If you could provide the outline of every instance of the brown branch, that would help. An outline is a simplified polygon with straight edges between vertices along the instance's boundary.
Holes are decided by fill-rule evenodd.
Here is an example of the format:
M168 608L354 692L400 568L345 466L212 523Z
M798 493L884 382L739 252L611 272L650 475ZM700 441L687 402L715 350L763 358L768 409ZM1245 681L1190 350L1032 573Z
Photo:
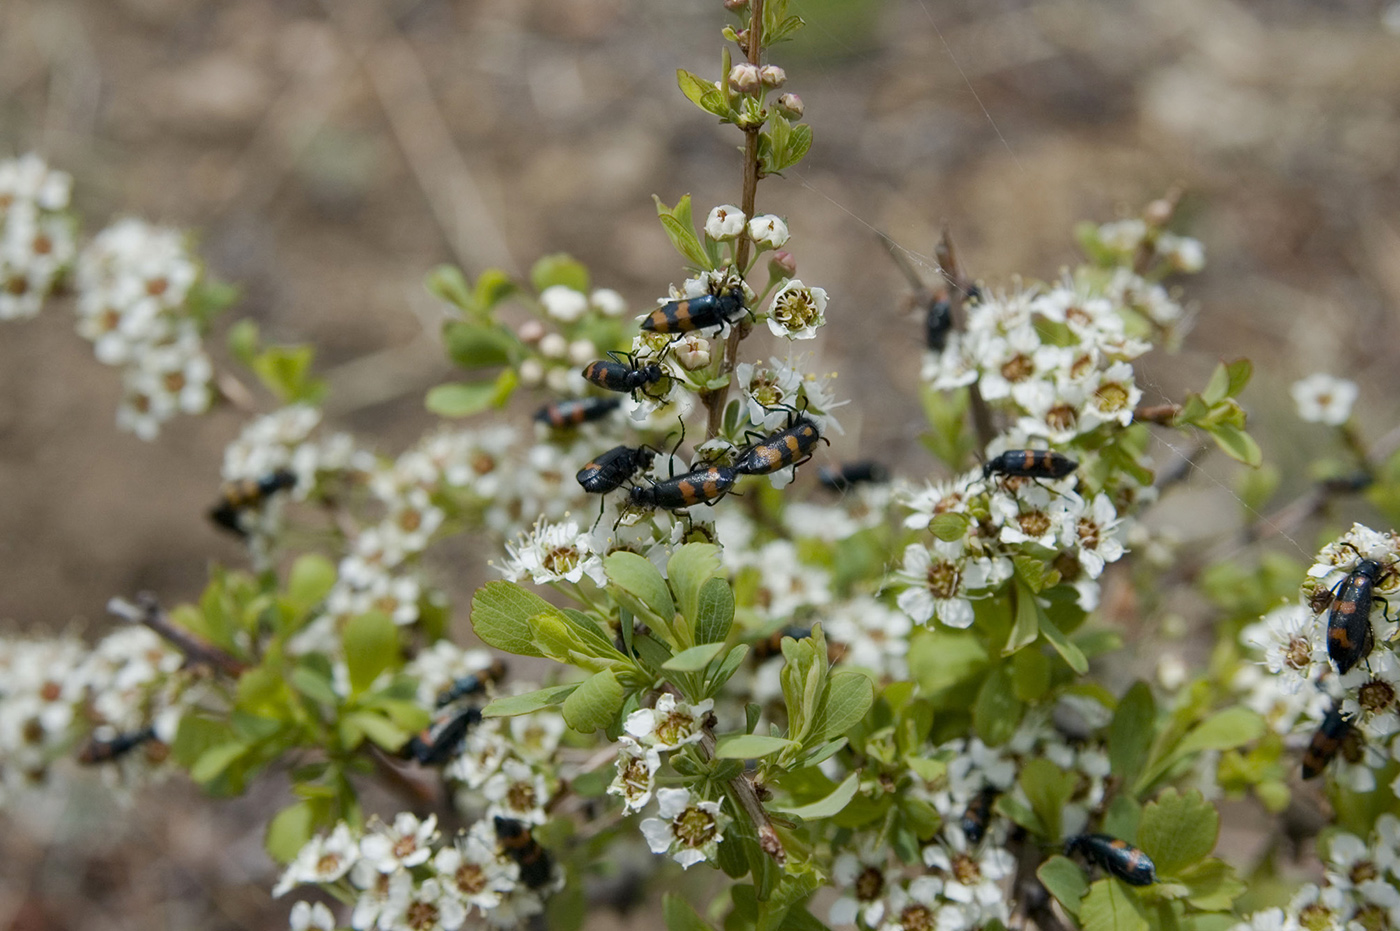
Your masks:
M137 605L120 598L112 598L107 605L109 613L129 622L142 624L172 644L185 655L187 664L194 665L207 665L228 676L236 679L248 666L223 650L173 623L166 612L162 609L154 595L148 592L137 594Z
M753 218L759 172L758 149L761 126L745 127L744 173L741 209L746 219ZM705 402L708 411L706 435L708 441L719 434L730 385L726 383L706 395ZM761 53L763 0L752 0L746 51L749 63L758 66ZM718 374L722 376L731 374L736 365L740 342L749 334L750 324L746 321L734 324L725 344L725 351ZM746 226L739 239L735 263L741 276L747 264L751 242ZM720 80L728 81L728 75L724 75Z
M786 861L786 853L781 841L752 783L745 774L741 773L728 780L728 785L734 797L755 825L761 849L780 865ZM717 741L708 724L703 730L699 748L707 760L714 758Z

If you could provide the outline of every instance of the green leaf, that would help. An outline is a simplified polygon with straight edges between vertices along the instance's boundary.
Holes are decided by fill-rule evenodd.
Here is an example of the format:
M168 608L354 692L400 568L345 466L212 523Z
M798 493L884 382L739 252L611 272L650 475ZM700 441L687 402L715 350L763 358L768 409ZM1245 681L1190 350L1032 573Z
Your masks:
M1003 655L1010 655L1033 643L1039 636L1041 620L1045 613L1038 602L1032 587L1025 582L1019 574L1014 575L1015 609L1015 621L1003 651Z
M1043 885L1070 914L1077 917L1079 913L1081 900L1089 887L1082 869L1071 860L1061 855L1056 854L1044 862L1037 870L1037 876Z
M715 657L725 650L725 646L723 642L703 644L683 651L662 664L661 668L668 671L684 673L691 673L703 671Z
M518 695L500 697L493 700L482 709L482 717L510 717L530 713L560 704L579 687L577 683L571 685L547 687Z
M785 738L755 734L738 734L719 738L714 756L719 759L735 759L746 760L763 758L798 745L793 741Z
M1033 811L1045 827L1048 840L1057 840L1062 834L1061 816L1065 806L1074 793L1078 779L1077 773L1071 769L1063 769L1045 758L1030 760L1023 768L1019 780Z
M509 364L519 359L523 352L520 342L510 331L497 324L483 324L461 321L451 321L443 326L443 338L449 356L458 366L469 370Z
M664 893L663 898L663 915L667 931L713 931L710 925L703 920L688 903L683 896L673 893Z
M565 253L557 253L541 257L532 267L530 274L531 282L537 294L552 286L561 285L586 294L590 291L590 280L589 273L585 265Z
M516 284L505 271L495 268L487 268L479 275L473 291L477 312L484 315L493 309L502 300L518 290Z
M260 342L259 329L256 323L251 320L244 319L230 327L227 336L227 344L231 355L247 368L252 369L254 360L257 354Z
M1082 675L1088 671L1088 661L1084 654L1075 644L1071 642L1051 620L1048 615L1042 613L1040 620L1040 631L1075 673Z
M494 381L469 383L463 382L446 383L430 389L425 398L425 406L431 412L440 416L456 418L474 415L492 407L502 408L518 385L518 376L513 369L506 369L500 373Z
M330 678L319 670L304 664L293 668L288 681L294 689L311 700L329 707L334 707L340 704L341 698L334 689Z
M1208 911L1228 911L1235 900L1246 891L1247 886L1237 878L1233 867L1221 860L1210 858L1180 873L1178 879L1188 887L1187 901L1196 908Z
M249 746L241 742L232 742L214 746L204 751L190 769L190 778L197 783L206 783L215 779L249 751Z
M1192 790L1183 796L1173 788L1167 788L1152 802L1144 807L1138 830L1137 844L1153 860L1159 876L1173 877L1206 858L1214 848L1219 833L1219 817L1213 805L1206 801L1198 790Z
M277 396L284 405L302 402L316 404L324 397L325 386L322 381L311 376L310 369L314 354L313 347L303 345L299 346L270 346L253 359L251 368L267 389Z
M1029 704L1038 701L1048 692L1051 684L1051 661L1042 651L1025 649L1015 654L1012 660L1013 681L1016 697L1021 701Z
M471 622L476 635L487 644L505 652L517 655L543 657L531 638L530 619L535 616L557 610L541 598L525 590L515 583L497 580L489 582L477 590L472 602Z
M863 674L850 671L843 671L830 674L825 704L815 723L812 733L813 739L807 743L817 743L831 740L843 735L863 719L874 702L874 689L871 680Z
M1235 707L1221 711L1203 722L1187 734L1178 745L1172 756L1179 758L1205 750L1229 750L1261 738L1267 729L1264 720L1255 712L1247 708Z
M859 772L853 772L829 794L820 800L798 807L777 807L776 810L784 814L806 820L814 820L828 818L840 813L855 795L859 788Z
M1223 401L1230 396L1230 375L1226 364L1222 362L1215 368L1207 385L1200 395L1207 406L1213 407Z
M694 620L695 636L697 643L721 642L726 639L732 626L735 612L735 600L732 588L723 578L711 578L701 587L697 601Z
M326 596L334 585L337 573L335 565L323 555L311 553L303 555L296 560L289 575L287 586L287 595L294 604L304 612L318 605Z
M411 735L380 714L368 711L355 711L342 717L342 726L348 724L381 748L394 751L403 746Z
M1008 668L1004 665L998 667L987 677L979 691L973 710L973 721L976 732L988 746L999 746L1011 738L1019 724L1025 708L1015 695Z
M719 573L720 563L717 546L709 543L689 543L679 548L668 561L666 575L680 613L694 625L697 618L700 593L704 585Z
M668 628L672 625L676 612L669 588L659 570L646 558L634 553L622 551L609 555L604 561L605 572L613 587L635 599L637 607L643 608ZM627 605L636 613L640 613L631 605Z
M1148 931L1149 925L1143 907L1135 895L1128 891L1127 887L1116 879L1103 879L1092 884L1087 894L1082 901L1078 915L1083 931Z
M604 670L591 676L566 698L561 709L565 721L573 730L586 734L606 728L615 723L618 713L622 708L625 696L624 689L610 670Z
M675 208L669 208L657 197L653 195L659 218L668 237L677 251L695 267L706 270L712 270L714 265L695 232L691 215L690 195L684 196Z
M265 835L265 848L274 861L284 864L290 863L311 838L313 833L314 813L309 802L301 801L282 809L269 822Z
M424 282L426 289L435 296L467 313L476 313L477 307L470 287L461 269L455 266L442 264L429 271Z
M708 82L694 74L683 70L677 70L678 85L685 96L701 109L723 118L729 116L729 108L722 93L712 82Z
M1112 773L1120 778L1123 785L1132 786L1144 766L1155 735L1156 708L1150 687L1144 682L1138 681L1128 691L1119 702L1109 729L1108 740L1108 752Z
M956 512L946 512L935 515L929 523L928 529L936 538L945 542L951 542L964 539L970 526L970 517L964 513Z
M1220 449L1232 458L1247 465L1258 467L1262 462L1262 452L1256 441L1240 428L1228 424L1222 423L1208 427L1210 434Z
M352 693L357 694L366 690L381 673L398 664L400 657L397 630L391 618L378 610L352 617L347 623L342 633L342 640Z

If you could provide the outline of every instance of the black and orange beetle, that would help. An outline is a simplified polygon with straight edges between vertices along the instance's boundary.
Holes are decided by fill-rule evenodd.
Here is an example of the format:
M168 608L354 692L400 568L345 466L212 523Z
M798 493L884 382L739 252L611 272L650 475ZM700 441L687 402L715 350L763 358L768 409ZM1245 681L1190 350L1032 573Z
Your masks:
M1098 865L1112 875L1131 885L1144 886L1157 882L1154 864L1145 852L1111 835L1099 833L1075 835L1067 839L1064 849L1067 856L1079 851L1089 861Z

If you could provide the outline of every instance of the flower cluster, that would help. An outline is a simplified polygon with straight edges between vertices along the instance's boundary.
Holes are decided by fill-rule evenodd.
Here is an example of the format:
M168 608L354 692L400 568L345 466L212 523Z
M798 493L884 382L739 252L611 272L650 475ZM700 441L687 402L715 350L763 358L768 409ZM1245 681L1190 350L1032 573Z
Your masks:
M126 218L103 230L79 255L76 268L78 332L93 343L97 360L122 369L123 397L117 424L147 440L154 439L162 424L179 413L198 414L207 410L212 400L213 366L202 344L202 323L193 306L202 272L199 262L190 252L182 233Z
M454 931L475 915L496 928L515 928L542 912L544 899L563 884L557 867L541 882L531 883L498 837L492 820L479 821L447 842L440 835L434 815L422 820L407 812L398 814L391 825L373 820L363 834L340 822L330 834L315 837L305 845L285 871L273 892L277 897L303 884L325 887L353 904L348 925L358 931L421 931L439 928Z
M45 299L60 282L74 258L76 252L74 222L68 212L72 177L51 169L38 156L30 154L17 159L0 161L0 321L32 317L39 312Z
M1393 813L1380 814L1368 840L1345 831L1330 835L1324 859L1325 877L1322 884L1306 883L1294 894L1285 908L1272 908L1254 913L1247 920L1234 926L1233 931L1309 931L1333 928L1383 928L1396 926L1400 921L1400 822Z
M134 626L117 629L91 648L73 637L49 640L3 639L0 649L0 805L8 794L51 780L54 762L74 754L88 763L121 759L121 774L128 783L149 782L165 760L184 708L200 694L192 678L178 674L184 658L148 629Z
M1323 547L1307 574L1298 602L1279 606L1241 632L1241 641L1256 657L1257 665L1243 667L1233 683L1248 705L1261 713L1276 732L1305 746L1330 713L1340 714L1345 723L1343 734L1354 733L1358 741L1345 740L1332 765L1335 779L1355 791L1369 792L1375 789L1375 772L1400 757L1400 664L1392 642L1400 628L1390 617L1386 599L1400 594L1400 537L1355 524L1344 535ZM1374 647L1341 674L1328 650L1329 619L1344 585L1364 559L1378 564L1369 619ZM1390 789L1400 791L1400 779Z

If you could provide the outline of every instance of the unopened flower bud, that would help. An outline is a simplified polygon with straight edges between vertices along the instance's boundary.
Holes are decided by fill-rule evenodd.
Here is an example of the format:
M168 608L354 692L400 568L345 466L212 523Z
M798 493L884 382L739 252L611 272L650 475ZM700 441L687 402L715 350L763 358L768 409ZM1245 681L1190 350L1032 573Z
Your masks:
M774 215L764 215L753 218L748 224L749 236L760 249L774 249L782 247L789 238L789 231L782 219Z
M728 78L730 88L737 93L744 94L755 94L762 88L762 80L759 67L749 63L742 63L733 67L730 72Z
M760 78L761 82L765 87L774 88L780 88L786 83L786 74L784 69L778 66L772 64L763 66L760 70Z
M686 336L675 341L672 352L679 364L688 371L693 371L707 366L711 359L709 340L693 336Z
M749 0L724 0L724 7L731 12L740 13L748 10L749 6Z
M538 358L529 358L522 362L519 369L519 376L522 384L528 387L538 386L543 381L545 370L543 363Z
M768 267L770 276L777 278L791 278L796 274L797 264L794 256L786 251L776 251L769 258Z
M547 331L543 323L537 320L528 320L521 325L517 331L518 338L524 343L528 345L536 343L543 338Z
M800 97L792 93L784 93L777 98L775 104L778 111L782 116L790 120L800 119L804 112L804 106Z
M584 365L593 360L598 354L595 346L589 339L579 339L570 344L568 348L569 361L577 365Z
M1148 225L1155 227L1162 227L1169 221L1175 210L1175 203L1170 198L1160 198L1149 203L1144 211L1144 219Z
M540 340L539 347L541 354L548 358L563 359L568 350L567 340L560 333L549 333Z
M552 391L562 394L571 393L571 383L570 376L575 373L570 369L562 368L552 368L546 373L545 384Z
M705 232L711 239L721 242L733 240L743 233L746 220L745 214L739 208L732 205L724 205L713 208L705 223Z

